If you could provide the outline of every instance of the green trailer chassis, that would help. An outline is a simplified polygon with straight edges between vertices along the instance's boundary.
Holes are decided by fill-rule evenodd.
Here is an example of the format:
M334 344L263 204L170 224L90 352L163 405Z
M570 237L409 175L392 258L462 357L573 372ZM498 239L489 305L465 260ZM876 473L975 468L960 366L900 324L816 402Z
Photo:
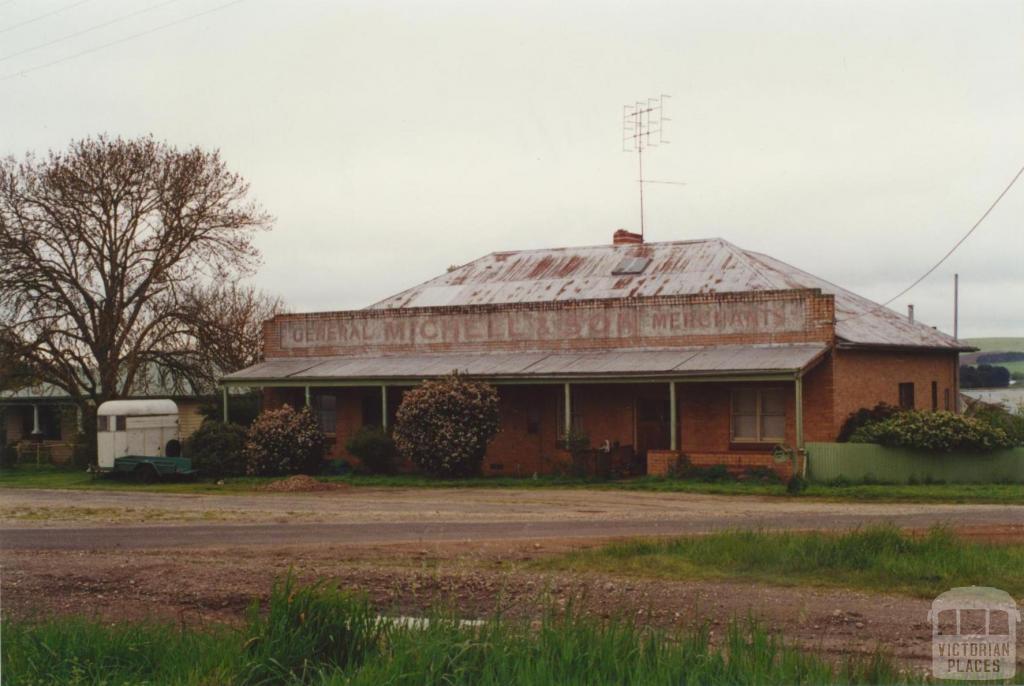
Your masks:
M134 475L142 481L152 481L158 478L174 476L193 476L197 475L197 470L192 469L191 459L179 457L126 456L115 459L113 469L107 473Z

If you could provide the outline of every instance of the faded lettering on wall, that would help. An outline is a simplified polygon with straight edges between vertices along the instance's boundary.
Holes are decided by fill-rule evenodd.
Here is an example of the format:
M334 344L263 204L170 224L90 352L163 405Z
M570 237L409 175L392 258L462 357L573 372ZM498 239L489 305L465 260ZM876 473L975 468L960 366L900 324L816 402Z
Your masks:
M574 340L607 340L618 344L631 341L640 344L654 340L710 335L786 333L804 331L807 325L807 308L804 299L781 299L755 302L705 302L664 305L628 304L597 308L533 309L446 313L406 311L383 316L358 312L348 312L317 319L283 319L278 322L281 347L285 349L382 350L406 350L418 347L431 348L439 345L480 347L535 343L542 349Z

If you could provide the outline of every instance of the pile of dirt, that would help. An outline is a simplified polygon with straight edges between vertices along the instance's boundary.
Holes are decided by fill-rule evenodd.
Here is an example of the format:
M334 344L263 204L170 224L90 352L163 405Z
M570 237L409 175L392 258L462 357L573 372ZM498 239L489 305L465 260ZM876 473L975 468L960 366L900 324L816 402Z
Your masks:
M347 484L323 482L306 475L295 475L279 480L275 481L260 487L260 490L271 492L305 492L339 490L348 488Z

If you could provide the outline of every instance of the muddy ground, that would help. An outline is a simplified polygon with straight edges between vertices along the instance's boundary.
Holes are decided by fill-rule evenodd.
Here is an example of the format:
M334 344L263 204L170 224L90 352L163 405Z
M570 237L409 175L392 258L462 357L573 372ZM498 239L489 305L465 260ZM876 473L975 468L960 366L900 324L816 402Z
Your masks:
M273 579L292 569L302 579L330 578L349 588L365 591L383 613L418 616L445 607L464 617L536 617L547 608L568 606L599 617L622 616L667 627L687 627L707 622L719 636L729 619L754 617L801 645L834 656L884 649L911 667L926 667L930 658L929 600L840 589L814 589L742 582L648 580L604 574L569 575L531 569L530 560L612 540L624 520L643 530L648 522L659 522L661 531L698 531L793 519L802 528L846 528L865 518L916 528L935 521L947 522L966 535L1004 542L1024 542L1024 508L1001 506L840 504L709 496L580 491L542 492L391 490L376 493L355 489L346 492L263 496L188 496L7 491L0 493L0 543L3 547L2 612L5 617L87 614L114 621L156 616L189 625L241 620L252 598L265 598ZM361 531L427 522L475 533L462 538L428 537L413 541L388 538L341 543L325 535L322 541L299 537L288 543L288 526L307 527L314 520L318 530L359 526ZM207 529L223 536L204 538L204 545L162 545L159 534L139 549L124 549L102 535L106 530L156 534L168 528L180 534ZM272 543L237 545L230 534L240 521L284 533ZM71 507L88 512L70 529L68 520L20 516L26 507L37 512ZM49 535L77 543L63 548L31 547L31 536ZM515 538L516 526L547 524L540 536ZM151 526L137 520L139 511L159 513ZM194 520L193 512L218 512L226 518ZM17 547L7 544L18 533Z

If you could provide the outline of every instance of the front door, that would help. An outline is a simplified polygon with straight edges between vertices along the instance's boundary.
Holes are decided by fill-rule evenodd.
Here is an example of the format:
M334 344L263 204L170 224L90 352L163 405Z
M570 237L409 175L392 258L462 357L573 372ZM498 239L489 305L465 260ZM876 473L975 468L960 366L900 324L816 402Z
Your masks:
M646 461L646 454L648 450L666 450L670 448L670 424L669 419L670 407L668 398L649 397L639 396L637 400L637 455Z

